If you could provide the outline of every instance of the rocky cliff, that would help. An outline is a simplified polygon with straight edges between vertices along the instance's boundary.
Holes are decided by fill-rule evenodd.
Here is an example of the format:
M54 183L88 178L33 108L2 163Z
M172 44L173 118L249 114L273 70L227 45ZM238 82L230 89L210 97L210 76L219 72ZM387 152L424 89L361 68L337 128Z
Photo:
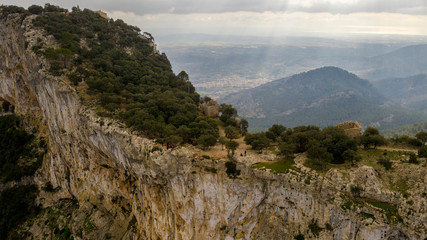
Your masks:
M50 181L54 191L41 191L38 201L44 208L38 217L25 223L19 230L29 238L40 239L52 237L56 238L67 229L77 239L292 239L296 236L312 239L423 239L427 237L427 211L425 166L397 167L396 172L407 178L412 187L406 198L397 191L393 191L380 173L368 166L339 171L331 170L324 175L320 175L304 167L298 156L296 168L284 174L276 174L254 169L241 158L237 164L240 174L235 178L227 176L224 159L201 159L192 148L183 147L172 150L162 150L152 141L134 134L119 123L109 119L101 119L87 106L83 105L78 93L65 78L50 76L45 69L48 63L34 54L31 49L31 34L43 34L42 30L35 32L31 25L31 16L19 24L10 15L8 20L0 23L0 97L14 105L16 113L37 118L43 135L48 138L48 152L34 181L41 187Z

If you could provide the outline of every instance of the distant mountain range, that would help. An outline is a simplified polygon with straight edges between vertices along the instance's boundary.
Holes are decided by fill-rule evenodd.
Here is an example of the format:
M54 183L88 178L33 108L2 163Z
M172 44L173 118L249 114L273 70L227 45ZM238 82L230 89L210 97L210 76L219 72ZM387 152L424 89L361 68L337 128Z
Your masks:
M396 78L386 79L372 83L383 96L389 99L391 103L422 113L427 115L427 74L421 74L405 78Z
M427 73L427 44L422 45L415 45L404 47L386 54L381 55L369 58L363 65L367 72L361 70L360 75L370 80L376 80L388 78L398 78L407 77L418 74Z
M162 50L167 52L176 73L184 70L190 75L190 79L200 94L216 98L224 97L234 92L255 87L273 80L294 75L301 72L325 66L336 66L351 71L359 76L372 82L388 78L406 77L427 73L427 45L379 44L355 43L322 39L307 39L289 40L289 43L265 43L264 39L254 38L247 38L248 43L241 40L239 44L224 41L214 42L219 39L214 36L194 36L194 41L184 37L186 44L177 46L171 43L163 45ZM263 44L250 43L250 41L263 42ZM206 40L205 44L200 44L201 40ZM193 42L201 37L200 42ZM231 41L237 39L230 37Z
M369 81L360 78L354 74L336 67L323 67L264 84L252 89L243 90L220 99L220 102L230 103L237 108L239 115L249 120L252 131L265 130L274 123L279 123L289 127L311 124L323 127L337 124L344 121L352 120L361 122L364 126L372 125L381 129L387 129L414 123L427 121L427 117L398 106L389 105L387 99L376 90Z

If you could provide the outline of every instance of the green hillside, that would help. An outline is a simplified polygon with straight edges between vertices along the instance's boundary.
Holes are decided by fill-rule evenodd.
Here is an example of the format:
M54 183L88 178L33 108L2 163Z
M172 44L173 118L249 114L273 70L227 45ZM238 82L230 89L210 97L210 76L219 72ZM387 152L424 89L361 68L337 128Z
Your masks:
M421 74L405 78L396 78L386 79L379 81L373 83L373 84L381 94L388 98L391 102L395 104L427 115L427 74Z
M426 73L427 59L427 43L422 45L415 45L404 47L386 54L381 55L374 57L369 58L364 64L364 72L363 76L371 80L378 80L388 78L405 77L413 75L418 74Z
M292 76L288 78L277 80L260 86L256 88L243 91L228 96L220 100L233 104L238 110L241 115L249 120L251 131L264 130L274 123L279 123L291 127L304 124L314 124L322 127L337 124L344 121L352 120L361 122L364 126L373 125L381 129L386 129L417 122L423 121L427 118L419 114L411 112L402 108L385 104L386 100L381 94L376 91L368 81L359 78L355 75L335 67L324 67Z

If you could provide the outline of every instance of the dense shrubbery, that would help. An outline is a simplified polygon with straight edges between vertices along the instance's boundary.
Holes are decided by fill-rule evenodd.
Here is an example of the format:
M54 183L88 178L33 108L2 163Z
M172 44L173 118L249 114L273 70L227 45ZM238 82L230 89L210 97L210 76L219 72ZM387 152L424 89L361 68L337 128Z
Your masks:
M290 156L294 153L299 153L306 152L309 158L308 165L314 168L324 170L328 163L333 163L338 164L346 162L352 162L356 160L357 141L348 137L341 128L333 127L328 127L321 130L318 126L299 126L292 129L288 129L281 125L275 124L266 132L246 135L245 140L247 144L252 146L253 149L260 150L267 148L270 142L276 143L278 144L279 154L285 156Z
M0 182L5 182L13 180L19 181L24 176L30 176L34 174L37 169L41 166L44 154L45 142L42 140L38 142L34 135L27 133L21 126L21 118L15 115L6 115L0 117Z
M395 135L389 140L393 143L397 145L402 145L414 147L418 147L422 145L422 144L418 139L409 137L410 136L405 135L401 136Z
M33 47L34 51L45 56L50 62L50 72L55 75L67 75L72 84L77 85L81 82L85 82L88 87L87 94L94 97L102 108L98 109L98 113L102 116L113 117L123 120L129 126L149 137L161 139L163 141L171 140L177 142L190 140L185 130L178 131L179 127L188 126L196 121L199 97L185 72L181 72L177 77L172 71L166 55L154 53L152 38L148 33L139 34L140 30L136 27L128 25L121 20L105 19L95 12L73 8L72 12L63 15L62 10L54 11L45 8L53 8L50 4L42 10L35 6L28 10L34 13L44 12L35 19L34 25L44 28L49 34L53 35L61 46L55 49L42 45ZM199 142L212 142L204 139ZM197 142L191 136L192 142Z

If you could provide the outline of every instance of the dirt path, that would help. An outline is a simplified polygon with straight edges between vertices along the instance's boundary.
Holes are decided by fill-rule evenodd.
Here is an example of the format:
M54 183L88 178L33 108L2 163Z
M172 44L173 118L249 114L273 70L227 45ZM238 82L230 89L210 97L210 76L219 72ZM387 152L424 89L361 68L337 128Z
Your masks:
M251 150L251 146L246 144L242 135L240 138L232 140L240 144L239 145L235 152L234 156L235 160L242 163L251 164L259 162L264 162L273 161L277 158L275 154L269 151L265 150L261 154L257 151ZM204 155L216 160L221 159L225 160L228 159L227 153L227 149L218 142L215 146L211 147L207 150L203 151L201 150L198 155L201 157ZM220 136L225 137L224 127L219 126L219 132ZM246 156L244 155L246 150Z
M412 149L396 148L384 146L381 146L376 148L380 150L393 151L401 151L412 152L417 153L417 150L416 149Z

